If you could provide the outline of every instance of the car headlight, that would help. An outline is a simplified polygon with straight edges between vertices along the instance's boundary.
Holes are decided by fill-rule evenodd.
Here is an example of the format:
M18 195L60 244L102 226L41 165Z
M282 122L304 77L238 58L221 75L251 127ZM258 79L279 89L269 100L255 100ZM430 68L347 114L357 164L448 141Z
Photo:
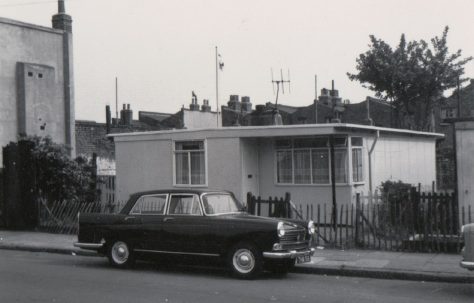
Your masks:
M277 230L278 234L279 237L283 237L284 236L286 232L284 228L284 224L283 222L279 222L277 226Z
M316 228L314 222L315 221L310 220L308 223L308 230L309 234L314 234L316 232Z

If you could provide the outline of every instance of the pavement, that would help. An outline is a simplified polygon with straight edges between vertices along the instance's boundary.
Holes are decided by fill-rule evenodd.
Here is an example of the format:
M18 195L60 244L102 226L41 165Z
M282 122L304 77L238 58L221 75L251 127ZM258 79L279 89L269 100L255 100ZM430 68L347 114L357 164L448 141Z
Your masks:
M382 251L364 250L346 250L326 249L322 247L318 247L310 263L298 264L293 272L326 275L351 276L372 278L389 279L462 283L474 283L474 271L469 271L459 266L462 257L457 254L427 253L417 253ZM87 256L97 256L96 252L84 250L74 247L73 243L77 240L77 236L24 231L10 231L0 230L0 249L4 249L67 254Z

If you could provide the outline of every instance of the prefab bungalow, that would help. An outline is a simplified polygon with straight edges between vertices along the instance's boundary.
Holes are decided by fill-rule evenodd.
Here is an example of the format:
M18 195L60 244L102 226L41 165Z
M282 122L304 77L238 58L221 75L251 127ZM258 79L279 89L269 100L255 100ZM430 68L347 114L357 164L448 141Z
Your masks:
M384 181L390 180L429 186L436 180L435 151L436 140L442 138L442 134L350 124L318 124L238 127L228 127L209 129L174 130L140 133L114 134L116 152L117 198L124 201L132 193L143 190L194 187L231 190L241 201L246 202L247 192L264 197L282 196L289 191L294 202L305 203L332 203L332 185L334 181L337 203L350 204L355 193L372 191Z

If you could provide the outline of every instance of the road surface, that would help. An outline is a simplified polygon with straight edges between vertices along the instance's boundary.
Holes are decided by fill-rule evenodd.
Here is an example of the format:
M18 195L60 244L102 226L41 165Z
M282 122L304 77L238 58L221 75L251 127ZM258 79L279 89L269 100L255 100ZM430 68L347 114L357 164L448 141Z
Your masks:
M16 251L0 250L0 302L111 302L115 303L144 302L217 302L221 303L246 302L366 302L431 302L474 302L474 285L374 279L303 274L289 274L285 277L265 274L258 280L250 281L235 280L224 269L181 266L166 266L140 262L133 270L122 270L111 268L105 258Z

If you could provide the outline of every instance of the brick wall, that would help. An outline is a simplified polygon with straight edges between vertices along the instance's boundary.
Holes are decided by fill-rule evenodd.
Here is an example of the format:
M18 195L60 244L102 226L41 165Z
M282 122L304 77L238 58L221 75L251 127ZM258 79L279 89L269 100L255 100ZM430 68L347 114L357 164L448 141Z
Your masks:
M75 127L76 135L76 139L77 155L83 155L89 157L91 157L94 152L99 157L104 158L115 159L114 150L114 142L106 137L106 127L105 123L99 123L91 121L76 121Z

